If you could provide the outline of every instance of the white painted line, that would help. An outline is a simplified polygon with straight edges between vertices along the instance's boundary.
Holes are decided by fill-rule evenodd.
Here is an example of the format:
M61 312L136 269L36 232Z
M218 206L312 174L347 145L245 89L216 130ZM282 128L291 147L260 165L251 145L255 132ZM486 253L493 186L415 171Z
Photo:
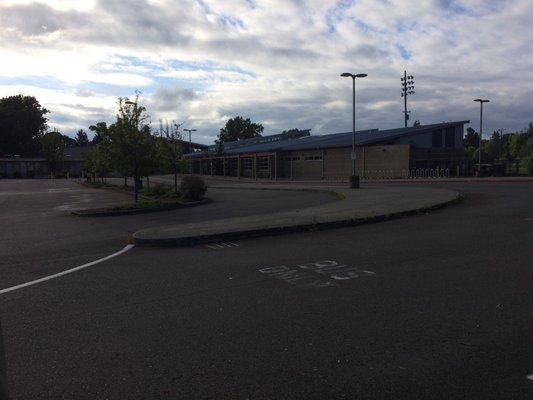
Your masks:
M203 246L214 250L219 250L223 249L228 248L238 247L239 245L232 242L217 242L219 243L207 244Z
M119 251L110 255L105 257L80 266L51 275L35 280L31 281L18 285L0 290L0 295L26 287L30 286L53 279L81 270L86 268L103 262L118 256L128 251L134 247L134 244L129 244Z

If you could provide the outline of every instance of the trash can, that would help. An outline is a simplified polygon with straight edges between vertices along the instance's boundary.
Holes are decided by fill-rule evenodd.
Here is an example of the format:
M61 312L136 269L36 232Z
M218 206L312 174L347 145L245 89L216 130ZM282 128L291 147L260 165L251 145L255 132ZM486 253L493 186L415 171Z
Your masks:
M350 188L359 188L360 186L360 177L357 175L353 175L351 176L350 177Z
M136 179L135 182L135 188L138 192L139 191L143 189L143 183L142 179Z

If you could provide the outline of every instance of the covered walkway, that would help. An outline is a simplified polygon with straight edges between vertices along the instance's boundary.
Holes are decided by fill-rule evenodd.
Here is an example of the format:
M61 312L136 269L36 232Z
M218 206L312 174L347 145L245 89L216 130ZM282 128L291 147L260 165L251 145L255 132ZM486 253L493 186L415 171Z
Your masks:
M279 175L278 160L277 152L271 153L255 153L234 155L214 156L203 157L196 159L192 158L192 172L201 175L242 177L257 179L260 178L277 180Z

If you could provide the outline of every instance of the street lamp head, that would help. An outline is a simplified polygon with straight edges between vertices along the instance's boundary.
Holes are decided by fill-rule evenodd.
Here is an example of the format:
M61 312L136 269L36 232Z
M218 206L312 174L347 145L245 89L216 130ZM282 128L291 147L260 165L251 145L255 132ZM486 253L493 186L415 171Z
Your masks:
M126 99L125 104L131 105L135 105L136 103L132 101L128 100L127 101Z
M485 103L487 102L490 102L490 100L486 99L482 99L478 98L473 100L476 102Z
M361 74L356 74L355 77L358 78L363 78L368 76L368 75L364 73L359 73Z
M344 77L352 77L353 79L354 75L353 74L346 72L344 73L343 73L339 76Z

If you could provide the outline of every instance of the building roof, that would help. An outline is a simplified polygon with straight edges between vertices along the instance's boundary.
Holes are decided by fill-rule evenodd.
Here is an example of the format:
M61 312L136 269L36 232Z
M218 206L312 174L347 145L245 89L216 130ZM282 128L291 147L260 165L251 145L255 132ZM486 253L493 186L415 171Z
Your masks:
M223 149L223 153L228 155L235 154L266 152L301 150L308 150L351 146L352 142L352 132L343 132L339 133L313 136L305 136L297 138L293 138L269 140L270 136L265 136L263 141L258 143L257 141L248 144L250 139L241 141L224 143ZM376 129L356 131L355 140L355 144L359 146L378 143L396 139L405 136L416 134L426 133L435 129L441 129L447 127L460 125L470 122L466 120L460 121L446 122L435 124L412 127L383 130ZM199 157L218 154L212 145L208 151L195 153L192 157ZM271 135L278 138L281 135Z
M204 149L210 147L207 145L194 142L190 142L192 148ZM189 141L184 139L181 139L177 141L183 145L189 145Z
M45 162L47 158L41 158L43 157L38 158L18 157L0 157L0 162L9 162L7 163L16 162Z
M227 151L239 148L248 147L255 145L266 144L272 144L276 142L284 142L289 139L295 139L310 136L310 129L306 129L304 130L300 130L296 133L290 132L284 132L280 134L271 135L265 136L261 136L229 142L224 143L224 147L225 151ZM212 151L216 150L216 145L211 145L208 150Z
M87 153L96 147L95 145L89 145L85 146L80 146L66 147L64 150L64 158L67 159L83 159Z

